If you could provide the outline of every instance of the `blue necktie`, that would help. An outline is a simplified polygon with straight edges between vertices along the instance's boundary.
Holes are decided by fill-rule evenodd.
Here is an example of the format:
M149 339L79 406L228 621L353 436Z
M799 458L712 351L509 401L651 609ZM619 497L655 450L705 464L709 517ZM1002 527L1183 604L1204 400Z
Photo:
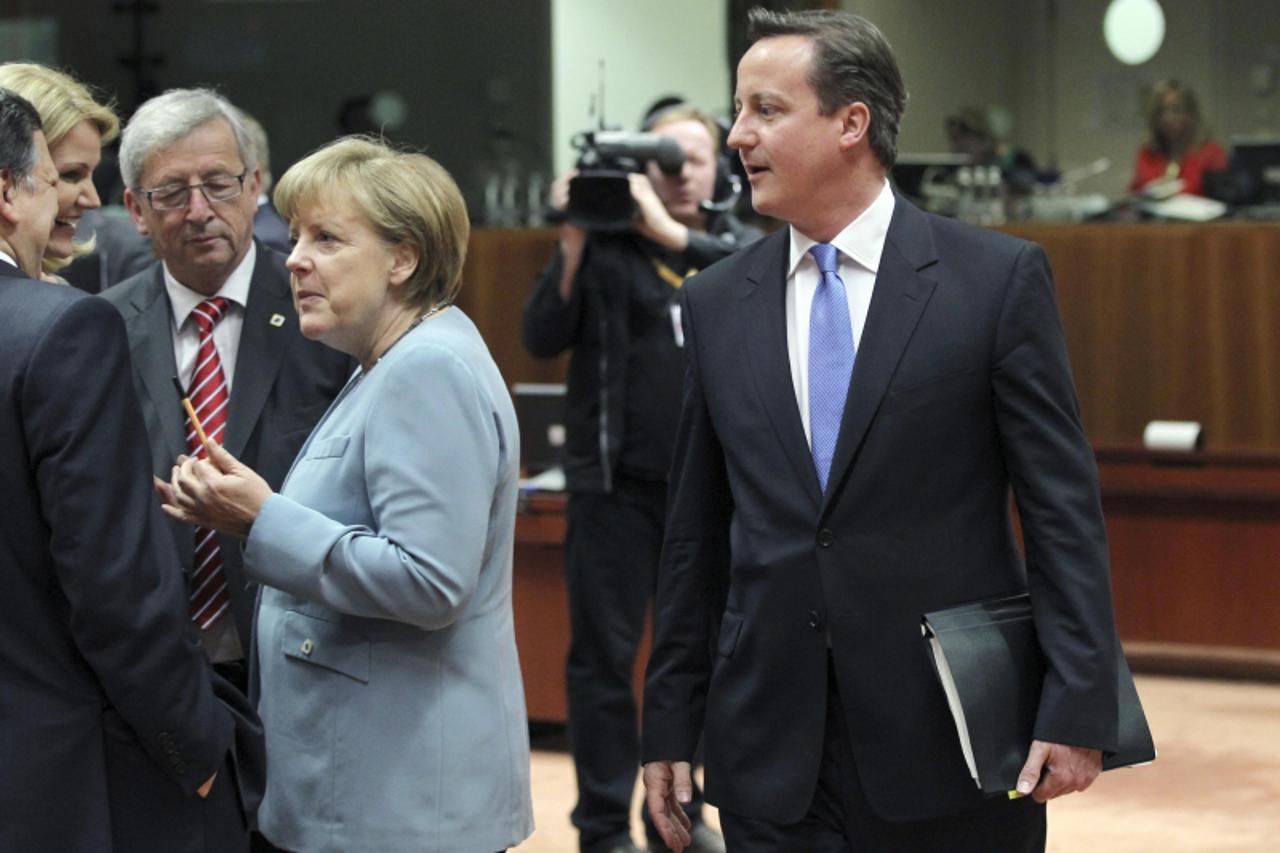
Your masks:
M854 363L855 352L845 285L838 272L838 252L831 244L816 244L809 250L818 265L821 275L812 305L810 318L808 394L812 454L821 489L825 493Z

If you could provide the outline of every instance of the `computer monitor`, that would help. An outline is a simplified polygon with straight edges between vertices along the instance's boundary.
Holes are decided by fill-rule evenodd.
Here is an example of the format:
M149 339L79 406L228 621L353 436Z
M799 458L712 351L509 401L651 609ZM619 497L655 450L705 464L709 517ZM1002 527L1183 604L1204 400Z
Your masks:
M890 171L891 182L899 193L917 202L923 201L929 197L929 185L935 182L953 184L955 172L961 167L971 165L971 158L966 154L935 153L933 154L902 154L897 157Z
M512 388L512 395L521 434L521 466L525 476L533 476L562 465L561 451L565 441L564 412L565 385L552 383L515 383Z
M1231 200L1238 204L1280 204L1280 137L1237 137L1232 140L1232 148L1230 172L1237 196Z

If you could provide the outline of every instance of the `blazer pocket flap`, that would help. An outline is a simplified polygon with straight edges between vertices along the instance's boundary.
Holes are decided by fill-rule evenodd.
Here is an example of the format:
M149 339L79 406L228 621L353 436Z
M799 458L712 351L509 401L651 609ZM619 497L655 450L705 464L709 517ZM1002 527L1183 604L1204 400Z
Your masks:
M344 456L351 437L344 435L332 436L315 441L307 448L306 459L334 458Z
M721 624L717 646L717 652L720 656L727 657L731 656L735 650L744 619L742 615L734 611L725 611Z
M303 662L322 667L364 683L369 682L371 665L371 641L366 637L352 633L338 624L295 611L289 611L285 614L282 633L282 650L285 656Z

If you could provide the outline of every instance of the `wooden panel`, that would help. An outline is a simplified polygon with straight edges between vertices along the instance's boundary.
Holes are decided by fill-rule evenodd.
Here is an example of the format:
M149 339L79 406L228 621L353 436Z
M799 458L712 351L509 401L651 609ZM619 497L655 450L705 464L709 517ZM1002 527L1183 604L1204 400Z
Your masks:
M516 637L524 684L528 717L535 720L562 722L567 718L565 679L564 675L569 635L568 608L563 576L564 500L562 496L542 496L526 503L517 517L513 594Z
M525 349L521 341L521 317L524 304L532 290L534 279L551 257L557 237L555 229L475 229L471 235L458 304L475 322L508 384L519 382L563 382L567 367L567 356L551 359L535 359Z
M1195 420L1204 424L1206 446L1214 450L1280 451L1280 385L1275 376L1280 363L1280 298L1276 280L1280 272L1280 225L1253 223L1224 223L1201 225L1136 225L1016 226L1005 230L1044 245L1054 268L1058 296L1086 429L1096 447L1139 443L1146 423L1154 419Z
M1054 268L1059 300L1086 430L1098 451L1119 629L1126 645L1142 651L1136 661L1180 661L1184 671L1231 674L1277 670L1280 651L1280 319L1280 226L1253 222L1200 225L1090 225L1016 226L1005 229L1044 245ZM522 514L517 540L516 621L531 718L564 719L563 674L568 632L562 565L563 507L551 501L532 514ZM552 251L554 230L481 232L474 234L463 305L477 322L509 381L561 381L566 360L539 362L526 355L519 341L520 312L534 277ZM1138 450L1144 425L1154 419L1198 420L1204 425L1207 451L1188 456L1162 456Z
M1124 640L1280 651L1280 573L1275 556L1280 553L1280 463L1273 459L1213 457L1197 464L1175 463L1159 455L1104 451L1099 454L1104 508L1110 545L1117 620Z
M567 718L565 666L569 645L570 630L563 564L566 499L562 494L538 494L525 501L517 518L513 596L516 635L526 696L527 712L530 719L548 722L564 722ZM633 689L638 708L642 694L644 669L650 651L651 623L647 620L632 675Z

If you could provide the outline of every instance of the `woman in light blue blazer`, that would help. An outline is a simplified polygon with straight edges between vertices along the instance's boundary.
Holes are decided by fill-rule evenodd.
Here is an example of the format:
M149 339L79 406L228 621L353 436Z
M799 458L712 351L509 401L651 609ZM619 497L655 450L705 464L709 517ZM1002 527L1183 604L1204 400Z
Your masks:
M513 629L511 589L519 439L509 392L474 324L451 303L459 286L469 229L462 197L446 171L425 155L399 152L369 139L345 138L320 149L288 170L274 196L298 241L288 261L302 332L358 359L361 366L310 436L278 494L221 448L211 448L209 461L181 459L165 499L167 511L179 519L244 535L245 570L264 585L257 614L256 657L268 757L268 785L259 815L260 830L273 844L294 851L494 851L516 845L532 832L527 722Z

